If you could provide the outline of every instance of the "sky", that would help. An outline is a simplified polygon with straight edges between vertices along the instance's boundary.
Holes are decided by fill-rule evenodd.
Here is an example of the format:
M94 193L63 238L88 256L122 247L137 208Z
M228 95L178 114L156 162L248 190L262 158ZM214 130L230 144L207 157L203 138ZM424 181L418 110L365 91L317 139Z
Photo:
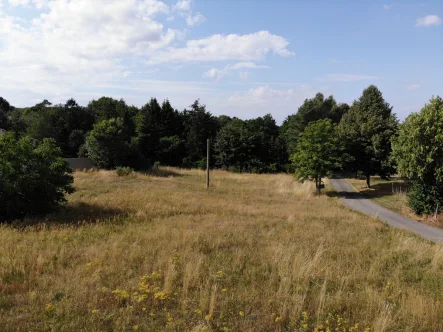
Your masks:
M280 124L289 114L294 114L306 98L312 98L318 92L334 96L337 102L353 103L367 86L376 84L401 121L412 112L419 111L432 96L443 95L443 1L375 1L195 0L0 0L0 95L17 107L30 106L47 99L53 103L62 103L72 97L82 105L102 96L122 98L130 105L141 106L154 97L161 101L168 98L175 109L183 110L198 99L215 115L225 114L246 119L271 114Z

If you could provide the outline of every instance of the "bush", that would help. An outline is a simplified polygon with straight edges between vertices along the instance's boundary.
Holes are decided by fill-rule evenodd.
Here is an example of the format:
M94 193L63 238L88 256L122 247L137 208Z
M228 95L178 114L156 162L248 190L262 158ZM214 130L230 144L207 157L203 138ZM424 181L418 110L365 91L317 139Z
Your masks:
M121 166L127 158L127 154L130 149L126 141L123 119L119 118L111 118L113 119L106 120L96 123L86 138L85 146L87 153L87 155L99 168L112 169L117 166Z
M116 170L116 172L119 177L124 176L128 176L132 174L133 170L132 168L128 167L117 167Z
M61 157L62 153L53 139L45 139L39 144L34 144L35 140L25 137L17 140L13 134L9 133L0 137L0 220L11 220L44 213L51 212L60 204L66 202L65 194L74 192L72 185L73 181L72 171L66 161Z
M411 209L417 214L430 214L434 213L437 206L441 207L443 202L443 187L440 185L427 185L419 181L414 181L410 187L407 194L408 198L408 204Z

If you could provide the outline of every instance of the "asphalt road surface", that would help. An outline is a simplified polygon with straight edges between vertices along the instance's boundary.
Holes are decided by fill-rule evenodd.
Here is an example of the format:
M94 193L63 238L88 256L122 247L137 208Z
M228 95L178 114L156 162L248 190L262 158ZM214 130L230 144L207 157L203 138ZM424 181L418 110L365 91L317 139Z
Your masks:
M356 192L354 188L345 179L329 179L332 186L342 198L341 199L345 206L369 216L375 216L384 221L390 226L411 231L421 236L426 239L443 244L443 229L435 228L427 225L401 216L365 198L360 194Z

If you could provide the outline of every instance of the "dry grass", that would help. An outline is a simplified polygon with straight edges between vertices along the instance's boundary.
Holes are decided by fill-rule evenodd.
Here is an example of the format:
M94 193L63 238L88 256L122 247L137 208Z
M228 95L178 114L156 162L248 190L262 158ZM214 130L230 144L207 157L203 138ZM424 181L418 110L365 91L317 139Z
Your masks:
M313 331L316 327L321 331L364 331L443 331L443 248L407 233L388 228L376 220L348 211L334 198L312 196L312 184L296 184L289 175L247 175L213 172L211 190L204 190L204 172L168 169L166 173L118 177L112 172L77 173L75 177L76 192L70 197L67 209L40 221L25 229L13 225L0 227L0 330L74 331L85 330L96 331L125 330L160 331Z

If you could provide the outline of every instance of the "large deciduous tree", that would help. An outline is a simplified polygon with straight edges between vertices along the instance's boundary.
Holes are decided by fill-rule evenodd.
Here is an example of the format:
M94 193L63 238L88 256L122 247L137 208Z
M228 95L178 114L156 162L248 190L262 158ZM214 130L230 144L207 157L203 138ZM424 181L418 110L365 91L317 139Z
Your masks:
M308 125L303 132L297 142L296 151L290 158L296 169L296 177L300 180L314 180L318 189L322 178L340 167L341 161L341 146L340 141L337 135L335 126L329 118L323 120L319 120Z
M362 95L343 116L338 127L339 134L345 145L347 151L352 157L346 168L350 171L355 172L361 172L365 175L368 187L370 187L370 176L377 174L383 177L388 177L392 171L392 167L390 162L391 144L391 138L395 135L398 126L398 122L395 116L392 112L392 107L385 101L381 92L376 86L372 85L363 91Z
M306 127L311 123L321 119L330 119L334 123L338 123L344 114L348 111L349 107L347 104L337 104L332 95L325 99L324 95L321 93L317 93L315 97L310 99L306 99L303 104L299 108L296 114L288 116L283 123L280 131L281 133L281 139L285 142L289 155L293 154L296 150L298 138L303 132Z
M435 97L430 100L419 113L414 113L408 116L404 123L400 125L398 135L393 141L393 158L397 165L397 169L400 174L409 178L414 182L409 192L409 203L416 213L420 214L433 212L437 205L442 205L443 193L443 100L439 97Z
M73 183L72 170L62 157L62 152L56 145L54 139L44 139L42 143L36 144L35 140L29 137L25 137L17 140L12 132L0 137L0 220L7 220L19 218L26 216L49 212L65 201L65 194L73 192L72 181Z

